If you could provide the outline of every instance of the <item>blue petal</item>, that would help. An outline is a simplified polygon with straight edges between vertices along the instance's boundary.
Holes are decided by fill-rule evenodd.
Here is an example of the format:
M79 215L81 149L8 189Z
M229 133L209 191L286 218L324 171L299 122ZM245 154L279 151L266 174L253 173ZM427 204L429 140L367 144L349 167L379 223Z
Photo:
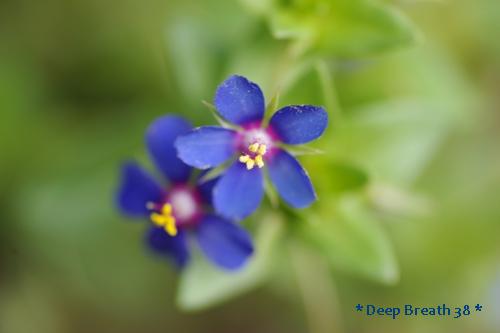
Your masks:
M235 153L236 145L236 133L235 131L215 126L198 127L185 135L178 137L175 143L179 158L187 164L200 169L206 169L220 165L230 158Z
M326 128L328 121L328 116L326 112L323 108L310 105L295 105L285 107L277 111L272 117L270 121L270 126L280 138L282 142L289 144L301 144L309 142L321 136Z
M262 92L258 85L241 76L233 75L223 82L217 89L214 102L216 108L219 114L225 119L235 124L239 125L261 120L264 116L265 106L264 97Z
M206 216L201 221L197 229L196 236L200 247L203 252L212 262L221 267L230 270L234 270L242 267L253 252L253 247L251 239L249 235L244 229L237 225L222 218L215 216Z
M125 214L137 217L145 216L149 215L149 211L145 205L149 202L159 202L164 197L165 193L152 177L138 165L134 162L127 162L122 167L120 184L118 189L116 198L118 206Z
M163 228L152 226L149 230L146 236L146 240L150 248L156 253L161 255L165 255L171 258L177 267L183 267L189 260L189 252L188 250L185 232L179 230L178 234L174 237L167 234Z
M240 220L249 215L257 209L262 199L264 190L263 185L263 178L262 171L256 167L251 170L247 170L245 164L236 161L226 172L221 178L215 186L213 192L213 198L215 210L221 215L230 219Z
M176 116L164 116L154 121L147 130L146 141L151 158L159 170L169 179L174 182L185 182L189 177L191 172L191 168L185 164L177 157L177 153L174 146L174 142L178 136L189 132L192 127L184 118Z
M273 183L281 197L290 205L296 208L304 208L310 205L317 198L311 182L307 173L293 156L283 150L281 150L267 162L268 171L271 182Z

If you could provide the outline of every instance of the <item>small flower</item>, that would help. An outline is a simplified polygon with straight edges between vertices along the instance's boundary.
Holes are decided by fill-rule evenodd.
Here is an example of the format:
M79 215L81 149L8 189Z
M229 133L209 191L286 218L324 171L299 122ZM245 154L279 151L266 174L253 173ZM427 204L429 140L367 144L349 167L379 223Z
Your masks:
M117 194L117 203L122 212L129 216L149 219L152 224L147 234L147 240L151 248L157 253L170 257L178 267L183 267L189 262L188 237L194 237L205 256L215 264L229 270L240 268L253 252L253 246L250 238L246 231L234 223L213 213L211 193L215 180L202 183L198 181L194 184L188 181L192 173L192 168L177 158L173 143L178 136L191 130L190 124L181 117L165 116L156 120L147 130L146 141L149 153L153 162L169 182L169 186L162 186L138 165L134 162L128 162L123 165L120 185Z
M226 217L234 219L241 219L252 213L260 204L264 191L264 181L262 169L266 169L271 181L284 201L295 208L305 208L317 198L307 173L293 156L282 148L282 144L296 145L309 142L320 137L326 128L328 119L326 111L321 107L306 105L296 105L283 107L272 116L267 127L263 123L265 108L264 96L259 86L240 76L231 76L218 87L214 103L218 114L231 123L237 125L237 129L214 126L199 127L178 138L175 143L180 159L192 166L202 169L212 168L221 165L233 157L234 161L214 187L214 206L217 212Z

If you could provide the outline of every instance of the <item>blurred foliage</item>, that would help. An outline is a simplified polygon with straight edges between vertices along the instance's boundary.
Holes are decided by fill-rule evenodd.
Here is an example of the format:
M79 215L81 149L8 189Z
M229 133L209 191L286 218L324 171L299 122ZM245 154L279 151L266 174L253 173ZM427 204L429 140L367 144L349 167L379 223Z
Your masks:
M256 253L249 266L242 270L231 274L219 270L204 259L200 253L196 253L194 260L184 272L180 283L177 302L180 307L186 310L199 310L214 305L244 292L256 286L269 276L267 275L271 268L273 260L276 260L277 242L280 236L283 232L283 221L278 217L274 215L270 215L261 219L256 218L259 222L259 229L255 236L255 241Z
M251 9L267 17L273 34L277 39L292 39L299 50L305 50L311 48L329 56L333 55L347 57L357 56L409 44L417 39L417 33L411 22L393 6L378 0L293 0L289 1L269 0L261 0L257 1L241 0Z
M499 290L500 178L498 91L500 72L500 43L495 33L499 29L500 5L498 1L281 0L201 1L118 1L6 0L0 6L0 332L19 333L176 331L189 332L277 332L374 331L374 322L350 311L358 302L387 304L484 303L488 311L462 322L427 320L377 321L376 331L496 332L499 314L495 292ZM126 222L111 204L120 162L132 156L147 164L143 143L144 130L154 118L165 113L181 113L197 125L215 122L201 100L211 101L216 85L232 72L244 75L261 85L269 103L279 93L278 106L299 103L326 105L331 120L326 134L299 157L308 170L320 200L307 210L295 211L268 200L260 213L245 223L255 236L257 254L246 270L230 275L216 270L199 257L181 276L165 261L148 255L142 243L146 224ZM178 309L206 311L185 314ZM313 148L323 153L310 155Z

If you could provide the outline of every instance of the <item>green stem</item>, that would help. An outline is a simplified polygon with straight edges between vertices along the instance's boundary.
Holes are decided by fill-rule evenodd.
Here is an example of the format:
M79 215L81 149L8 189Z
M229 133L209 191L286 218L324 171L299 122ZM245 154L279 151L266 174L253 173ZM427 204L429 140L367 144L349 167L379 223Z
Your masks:
M298 286L303 302L310 333L332 333L341 331L340 315L337 310L339 308L337 300L337 294L327 264L318 258L314 253L310 253L307 249L301 247L296 243L292 243L289 247L291 260Z
M332 74L330 69L324 60L318 60L316 64L316 70L318 74L320 81L327 110L332 116L329 121L330 128L336 128L341 124L342 120L342 115L340 103L339 103L333 78L333 74Z

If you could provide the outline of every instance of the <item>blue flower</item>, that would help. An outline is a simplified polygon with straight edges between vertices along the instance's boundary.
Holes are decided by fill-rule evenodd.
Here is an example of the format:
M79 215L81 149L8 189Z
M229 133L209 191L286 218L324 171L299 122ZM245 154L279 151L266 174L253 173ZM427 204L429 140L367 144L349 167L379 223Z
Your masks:
M169 182L169 186L163 186L152 177L135 162L127 162L122 166L121 183L117 192L117 203L122 212L129 216L149 219L152 223L147 235L147 241L152 249L157 253L171 258L177 266L184 267L189 260L188 237L194 237L205 256L215 264L225 269L232 270L240 268L253 252L253 245L247 232L235 223L212 212L212 190L215 180L201 183L198 179L193 185L189 180L193 169L178 159L173 143L178 136L189 132L192 128L188 122L181 117L165 116L156 120L147 130L146 142L150 157L156 166Z
M295 158L283 148L283 144L293 145L304 144L320 137L326 128L328 120L327 112L321 107L309 105L295 105L283 107L272 116L267 126L263 123L265 104L263 93L258 85L241 76L231 76L217 88L214 103L218 114L227 121L235 125L236 129L216 126L199 127L178 138L175 143L180 159L190 166L205 169L216 167L232 159L234 160L215 186L213 192L214 207L220 215L233 219L242 219L257 209L263 197L264 187L263 167L266 167L271 182L285 202L294 207L301 208L308 207L317 197L307 173Z

